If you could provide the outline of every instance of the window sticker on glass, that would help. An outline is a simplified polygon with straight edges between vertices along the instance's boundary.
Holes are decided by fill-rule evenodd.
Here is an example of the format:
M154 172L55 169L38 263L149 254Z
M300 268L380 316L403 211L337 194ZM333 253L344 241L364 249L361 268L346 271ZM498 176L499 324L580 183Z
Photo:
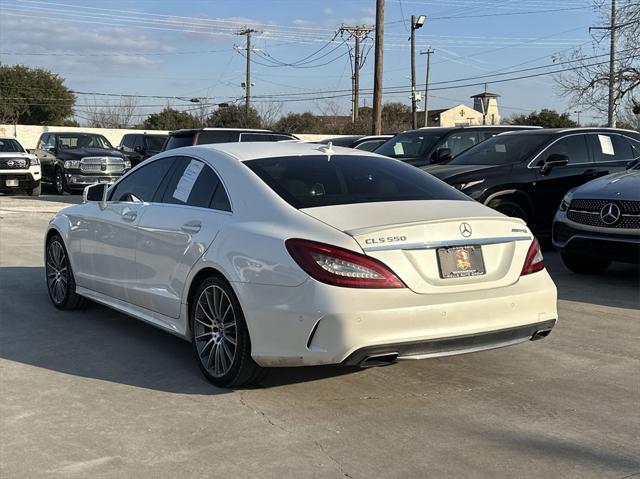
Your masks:
M399 142L400 143L397 143L393 146L394 152L397 155L403 155L404 153L403 144Z
M598 135L599 140L601 148L603 154L608 155L615 155L614 148L612 142L611 137L604 135Z
M200 173L203 168L204 164L196 160L191 160L179 181L173 194L173 198L174 198L186 204L196 181Z
M495 149L496 153L506 153L506 145L504 144L496 143L495 145Z

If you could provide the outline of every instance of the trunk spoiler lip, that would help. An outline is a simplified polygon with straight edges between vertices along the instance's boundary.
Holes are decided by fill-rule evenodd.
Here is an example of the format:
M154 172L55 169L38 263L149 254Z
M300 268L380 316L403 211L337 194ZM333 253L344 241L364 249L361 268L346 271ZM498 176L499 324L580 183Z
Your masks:
M467 238L460 240L447 240L428 242L423 242L375 246L362 246L363 251L367 252L397 250L411 250L434 249L446 247L481 245L487 245L504 243L518 241L529 241L533 240L533 236L525 235L509 236L486 238Z
M440 223L451 221L464 221L471 222L479 220L485 220L511 222L521 223L523 225L527 225L524 221L516 217L498 216L476 216L472 217L464 216L443 219L443 218L424 220L402 223L372 226L354 229L344 230L345 233L351 236L359 236L364 234L381 232L398 228L431 224Z

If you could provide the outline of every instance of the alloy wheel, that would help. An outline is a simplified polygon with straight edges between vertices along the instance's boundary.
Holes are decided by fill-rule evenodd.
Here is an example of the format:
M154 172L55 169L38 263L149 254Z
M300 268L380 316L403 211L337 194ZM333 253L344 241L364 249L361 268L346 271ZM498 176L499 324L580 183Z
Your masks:
M59 241L54 240L49 245L47 249L46 265L47 283L53 301L57 304L62 304L67 294L68 280L68 265L65 250Z
M223 289L216 285L210 285L201 292L196 304L193 327L196 348L198 356L202 364L209 374L216 378L220 378L229 372L233 364L236 353L237 335L236 313L229 297Z
M61 171L62 170L57 169L56 171L55 178L55 183L56 191L59 195L64 193L64 182L63 175Z

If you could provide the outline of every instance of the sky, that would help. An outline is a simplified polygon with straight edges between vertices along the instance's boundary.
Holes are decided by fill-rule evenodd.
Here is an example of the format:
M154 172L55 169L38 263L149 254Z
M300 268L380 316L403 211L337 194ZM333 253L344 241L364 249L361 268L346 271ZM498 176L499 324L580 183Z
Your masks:
M202 104L242 101L245 76L245 37L236 34L244 28L252 28L252 96L258 111L278 109L282 111L350 114L351 58L353 39L335 33L341 25L375 25L375 0L83 0L0 0L0 62L47 68L65 78L65 84L76 92L94 93L78 95L77 112L80 121L90 108L121 102L120 94L136 95L140 119L168 104L183 110L195 108L190 98L199 98ZM503 116L550 108L577 116L568 99L559 93L552 75L500 82L505 79L562 69L569 65L541 68L580 45L593 55L607 54L606 41L594 51L588 28L602 21L590 0L385 0L384 102L397 101L409 104L410 77L410 15L427 15L425 25L415 33L418 53L432 47L429 108L447 108L462 103L471 105L470 95L482 92L486 81L488 91L500 94L499 105ZM374 62L373 35L362 43L364 62L361 71L361 105L371 105ZM417 55L417 84L424 86L426 55ZM585 111L580 118L583 123L604 120ZM606 55L593 61L607 61Z

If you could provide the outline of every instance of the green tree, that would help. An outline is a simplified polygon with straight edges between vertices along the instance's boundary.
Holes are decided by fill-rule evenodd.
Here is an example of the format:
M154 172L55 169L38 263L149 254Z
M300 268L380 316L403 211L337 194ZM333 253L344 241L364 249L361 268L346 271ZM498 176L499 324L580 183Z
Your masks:
M538 113L536 110L528 115L521 114L513 115L508 119L508 123L515 125L519 125L540 126L546 128L571 128L580 126L576 122L571 119L569 113L559 113L554 110L548 109L543 109Z
M218 108L206 121L207 126L211 127L230 128L260 128L262 123L259 115L256 109L251 107L247 111L244 105L230 105L228 106Z
M57 125L73 115L73 109L75 102L75 96L64 84L64 79L49 71L37 68L31 68L21 65L0 65L0 123L30 124L43 125Z
M275 124L274 128L275 130L289 133L318 133L321 126L317 117L308 111L304 113L290 113L280 118Z
M194 128L202 126L199 120L188 112L179 111L167 106L160 112L149 115L144 121L142 125L144 129L167 130L174 130L188 128Z

